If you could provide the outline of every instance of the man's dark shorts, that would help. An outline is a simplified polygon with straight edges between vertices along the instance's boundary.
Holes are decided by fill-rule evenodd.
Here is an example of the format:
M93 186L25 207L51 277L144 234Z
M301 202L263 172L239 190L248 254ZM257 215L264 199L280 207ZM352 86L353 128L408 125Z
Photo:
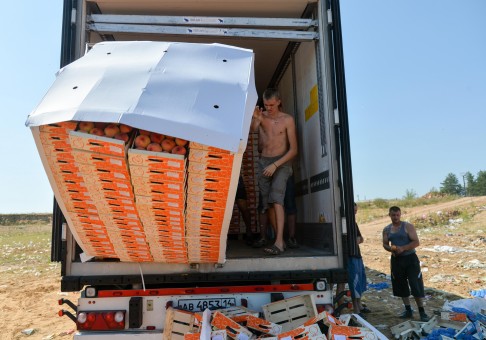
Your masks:
M289 215L292 215L297 213L297 208L295 198L295 182L293 174L292 174L287 181L284 202L285 213Z
M292 168L290 164L284 164L278 167L274 173L273 176L269 177L262 175L264 169L276 161L281 158L281 156L271 157L264 157L262 155L258 161L258 167L260 175L258 181L259 186L262 197L262 212L265 212L268 208L269 204L277 203L283 206L287 181L292 174Z
M409 297L411 293L415 297L425 297L423 279L420 267L420 261L415 253L403 256L391 256L391 276L393 292L393 295L399 297Z

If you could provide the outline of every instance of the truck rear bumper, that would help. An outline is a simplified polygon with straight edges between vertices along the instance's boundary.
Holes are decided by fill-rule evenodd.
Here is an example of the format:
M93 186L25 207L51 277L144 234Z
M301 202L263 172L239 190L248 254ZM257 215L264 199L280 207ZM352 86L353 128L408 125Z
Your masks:
M154 331L134 331L112 332L76 332L73 338L74 340L78 339L87 340L97 340L118 339L129 340L133 339L140 340L149 340L162 339L164 333L160 330L156 330Z

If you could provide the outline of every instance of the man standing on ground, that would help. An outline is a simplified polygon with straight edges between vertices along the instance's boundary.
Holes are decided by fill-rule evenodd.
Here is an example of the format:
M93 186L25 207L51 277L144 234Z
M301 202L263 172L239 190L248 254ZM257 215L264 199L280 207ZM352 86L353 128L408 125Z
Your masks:
M292 172L291 160L297 155L297 143L295 123L293 117L286 113L280 111L281 99L278 90L274 89L267 89L263 94L263 99L265 111L257 106L254 111L251 126L251 131L259 133L259 141L262 147L262 151L258 164L260 175L258 181L259 187L262 194L262 202L263 212L269 211L271 221L275 221L276 233L276 237L274 245L263 250L270 255L278 255L285 250L285 244L283 238L283 233L285 216L284 207L284 199L287 181Z
M370 309L362 305L361 299L362 295L367 289L366 273L363 261L360 250L359 244L364 243L364 238L363 238L357 223L356 224L356 228L357 234L356 241L358 245L358 253L354 256L349 256L348 261L348 283L352 298L353 308L354 313L358 314L363 317L364 317L362 313L371 313ZM356 215L358 208L357 204L354 202L354 214Z
M423 279L420 267L420 262L416 254L416 249L419 245L419 240L415 229L413 225L409 223L401 221L401 211L399 207L394 206L389 209L389 214L392 223L385 227L383 231L383 246L387 251L391 252L391 275L392 287L394 296L401 297L405 306L405 311L399 316L402 318L412 318L413 314L410 303L410 293L413 295L419 310L420 320L425 322L429 320L428 316L425 312L423 304L424 292L424 286Z

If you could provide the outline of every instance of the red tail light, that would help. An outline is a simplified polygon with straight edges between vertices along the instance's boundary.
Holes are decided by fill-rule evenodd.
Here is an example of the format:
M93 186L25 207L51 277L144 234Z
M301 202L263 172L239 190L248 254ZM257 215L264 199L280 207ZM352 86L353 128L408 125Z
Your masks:
M77 315L77 330L96 330L100 331L105 330L114 330L125 329L125 317L126 311L80 311Z

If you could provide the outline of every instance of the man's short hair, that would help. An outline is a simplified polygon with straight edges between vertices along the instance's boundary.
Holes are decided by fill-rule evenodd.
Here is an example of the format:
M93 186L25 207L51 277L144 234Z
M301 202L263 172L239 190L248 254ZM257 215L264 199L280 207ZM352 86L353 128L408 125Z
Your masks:
M396 212L401 212L401 209L397 206L393 206L389 208L389 213Z
M279 100L281 99L280 94L277 88L268 88L264 91L263 95L263 99L265 100L268 100L274 98Z

